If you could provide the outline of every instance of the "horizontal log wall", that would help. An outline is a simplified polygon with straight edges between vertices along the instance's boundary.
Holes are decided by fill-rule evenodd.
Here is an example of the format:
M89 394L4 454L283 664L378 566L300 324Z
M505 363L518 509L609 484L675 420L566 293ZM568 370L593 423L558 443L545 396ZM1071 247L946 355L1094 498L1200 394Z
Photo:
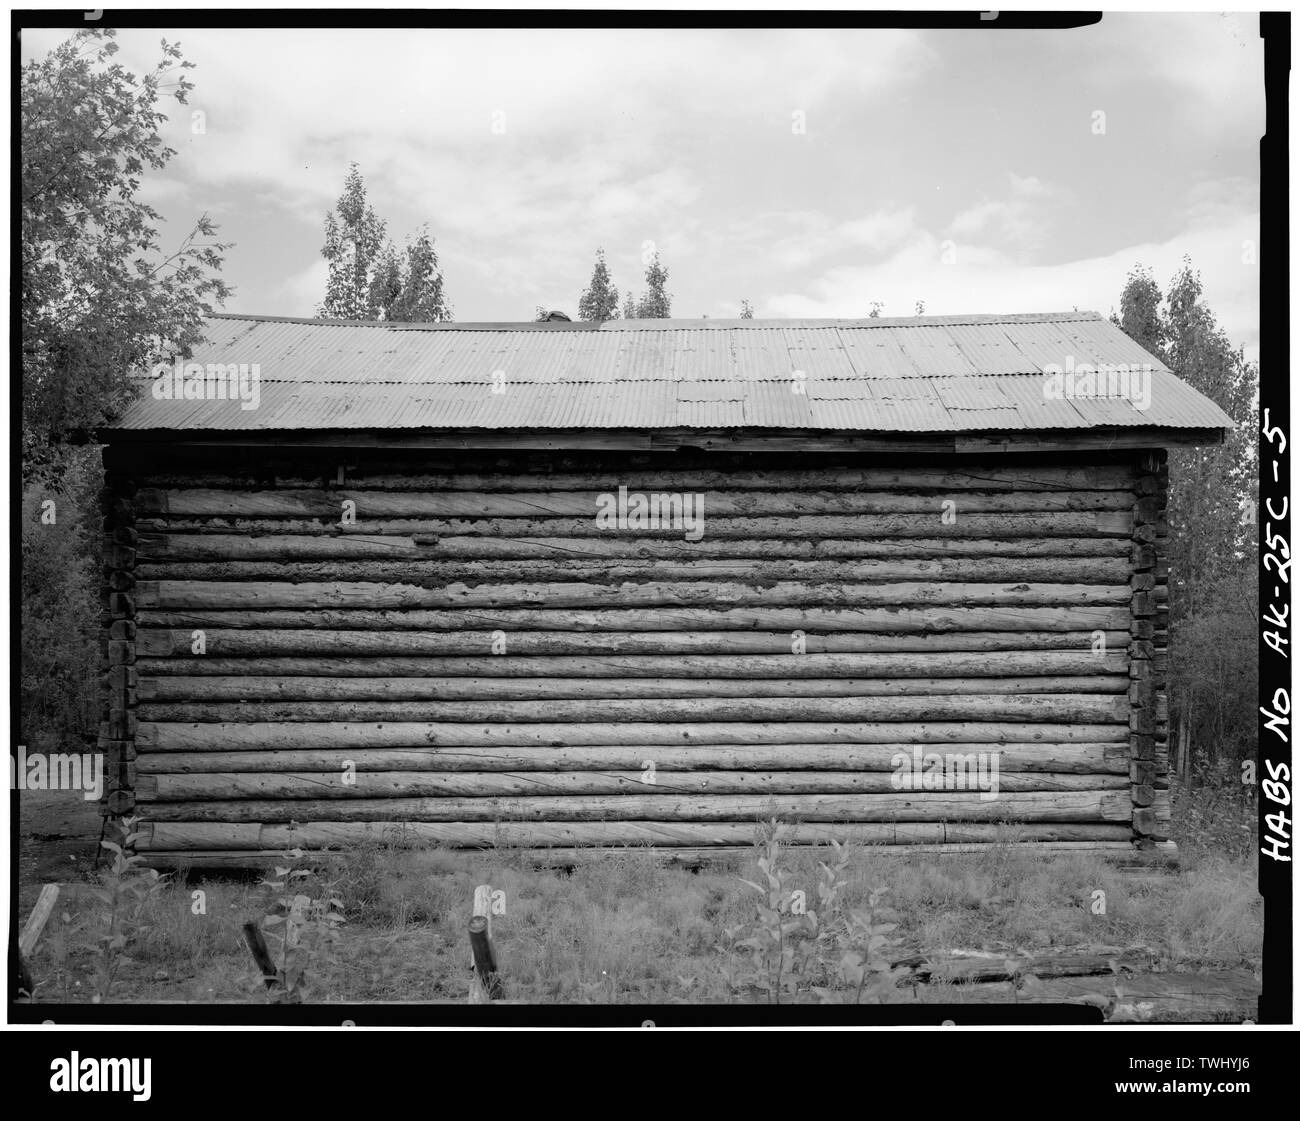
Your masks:
M792 821L798 840L854 839L885 845L966 845L1005 839L1104 846L1160 836L1157 626L1165 594L1156 559L1165 482L1152 456L927 461L919 466L849 457L709 454L283 452L156 448L144 459L110 448L109 536L110 720L117 744L117 807L138 802L151 851L175 855L335 847L395 837L449 845L726 847L750 842L757 821L774 815ZM702 496L703 535L682 526L601 528L595 514L617 491Z
M605 822L403 823L327 821L300 825L251 823L161 822L147 824L145 846L180 862L203 850L259 852L295 848L314 850L367 843L418 843L465 847L517 846L521 847L634 846L736 847L752 843L756 827L750 823L617 820ZM1128 824L1005 825L945 823L849 823L823 824L798 822L788 835L790 844L824 844L832 841L890 845L985 843L1001 841L1095 842L1129 842L1131 834Z

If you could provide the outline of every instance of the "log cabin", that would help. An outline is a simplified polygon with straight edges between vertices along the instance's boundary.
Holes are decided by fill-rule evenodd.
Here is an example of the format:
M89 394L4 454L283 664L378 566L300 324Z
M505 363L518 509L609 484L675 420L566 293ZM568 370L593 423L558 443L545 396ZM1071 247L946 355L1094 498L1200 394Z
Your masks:
M253 865L293 847L316 853L370 842L537 850L653 846L691 854L750 845L759 821L782 819L794 844L836 840L952 853L1002 841L1085 851L1168 850L1166 448L1222 441L1229 417L1095 312L845 320L713 320L419 324L213 316L197 351L139 376L139 397L101 438L104 452L107 815L141 817L144 849L156 865Z

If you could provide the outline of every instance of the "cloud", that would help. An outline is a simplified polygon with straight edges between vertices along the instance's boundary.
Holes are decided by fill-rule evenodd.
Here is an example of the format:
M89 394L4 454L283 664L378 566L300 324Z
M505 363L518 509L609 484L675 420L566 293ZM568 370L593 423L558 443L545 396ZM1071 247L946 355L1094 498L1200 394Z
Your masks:
M1099 24L1048 42L1056 47L1062 74L1069 76L1071 69L1086 66L1088 83L1095 89L1114 89L1118 101L1136 83L1143 82L1166 88L1186 127L1201 135L1261 135L1264 126L1263 43L1259 36L1259 14L1250 13L1196 12L1107 12Z
M814 131L844 106L888 105L888 93L921 80L935 55L916 32L741 29L501 29L285 30L120 31L120 62L140 73L157 61L159 39L180 40L195 86L188 108L169 104L164 139L180 154L156 180L179 212L196 213L236 202L297 228L296 244L318 234L324 215L336 202L350 160L361 164L371 202L396 240L426 221L437 239L445 273L520 315L547 291L582 290L596 245L605 244L620 278L641 280L641 243L655 240L679 277L710 219L700 170L724 158L729 144L748 150L764 134L789 138L792 109L808 111ZM249 299L295 299L314 285L305 257L277 261L290 280L239 285ZM206 131L196 136L189 125L194 108L205 113ZM849 227L844 234L859 243L873 232ZM244 234L231 263L252 251Z
M1116 71L1127 70L1134 61L1140 60L1147 73L1180 88L1189 97L1195 112L1208 105L1228 109L1252 109L1249 103L1257 94L1262 102L1262 66L1263 44L1259 36L1259 15L1250 13L1193 12L1172 14L1124 13L1103 18L1102 33L1106 36L1109 58Z
M181 233L208 210L236 244L225 269L244 311L308 315L324 293L321 222L339 195L349 161L360 162L372 203L396 241L428 222L458 316L471 320L528 317L536 303L573 310L601 245L620 289L643 287L642 244L652 240L663 253L678 314L731 314L744 295L765 315L865 315L875 299L904 314L921 298L930 311L1110 309L1132 264L1145 260L1164 283L1186 250L1203 270L1208 300L1237 338L1257 333L1258 270L1241 264L1241 241L1258 237L1257 163L1251 140L1263 125L1256 17L1120 14L1072 31L923 32L832 28L631 29L249 30L120 31L120 62L138 72L152 68L164 35L197 64L190 107L170 106L164 140L179 152L163 173L143 176L145 194ZM1080 123L1099 105L1113 123L1103 151ZM66 34L24 30L23 57L48 49ZM791 135L791 113L807 113L808 133ZM194 109L205 112L206 132L190 129ZM957 247L956 264L944 264L946 242Z
M861 218L852 219L839 225L837 232L837 239L873 252L879 252L894 247L914 230L916 223L916 215L913 207L891 209L889 208L878 210Z
M1009 177L1011 192L1016 198L1027 199L1049 197L1055 193L1053 189L1047 186L1042 180L1035 176L1021 177L1010 171Z
M1250 355L1257 354L1259 331L1259 274L1250 252L1259 239L1259 211L1238 208L1224 200L1242 200L1241 183L1203 184L1180 232L1162 241L1130 245L1101 256L1029 266L992 245L958 244L955 261L945 262L945 242L928 231L918 230L889 258L868 264L835 266L820 273L801 291L789 291L764 301L769 313L797 317L851 317L867 315L873 300L885 301L885 314L910 314L917 300L923 300L929 314L999 313L1089 310L1107 314L1116 307L1129 269L1140 262L1152 268L1159 283L1167 284L1186 254L1202 273L1205 300L1233 341L1246 346Z
M802 210L763 212L704 231L702 235L712 253L759 257L784 270L800 269L825 263L827 259L851 254L855 259L882 255L894 249L915 230L916 214L914 208L885 206L845 220L838 220L817 210Z
M1035 176L1021 177L1009 171L1007 197L995 199L986 198L956 213L946 231L954 238L972 239L980 236L1000 239L1006 245L1023 250L1036 249L1045 239L1051 218L1068 197L1062 189L1050 186Z
M328 265L321 257L306 268L282 281L277 294L290 309L285 314L302 317L313 317L326 292L328 277Z
M812 109L842 99L861 98L919 78L931 53L915 32L845 33L832 38L813 30L501 29L400 30L212 30L179 36L187 57L196 62L192 105L208 114L202 164L187 171L227 185L273 185L286 206L313 219L335 199L347 160L358 159L373 183L406 192L448 165L487 161L486 176L499 150L536 162L545 160L580 184L584 165L603 164L599 178L607 180L630 168L642 172L655 147L672 149L703 125L779 119L787 129L792 108ZM157 55L158 32L122 31L122 62L143 70ZM173 112L168 140L188 139L189 114ZM513 182L488 184L498 196L510 196Z

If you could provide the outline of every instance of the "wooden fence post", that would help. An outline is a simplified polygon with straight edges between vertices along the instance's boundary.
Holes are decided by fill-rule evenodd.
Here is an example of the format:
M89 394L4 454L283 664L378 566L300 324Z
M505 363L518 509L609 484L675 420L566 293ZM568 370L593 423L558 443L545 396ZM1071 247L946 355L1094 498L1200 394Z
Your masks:
M32 911L20 935L19 944L19 968L18 990L30 999L34 987L34 983L29 970L28 961L34 951L45 926L59 898L60 890L58 884L47 884L42 887Z
M263 934L257 922L250 921L243 924L243 935L250 951L260 971L267 991L275 989L279 984L278 973L272 959Z
M502 998L503 988L498 972L498 960L491 932L491 888L487 885L480 885L475 890L473 913L468 925L475 982L471 990L470 1003L480 1003Z

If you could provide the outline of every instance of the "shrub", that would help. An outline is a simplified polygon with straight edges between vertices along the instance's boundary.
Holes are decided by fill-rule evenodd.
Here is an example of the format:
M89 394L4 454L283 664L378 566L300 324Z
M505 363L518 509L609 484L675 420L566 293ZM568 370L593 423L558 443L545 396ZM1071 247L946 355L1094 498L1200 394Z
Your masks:
M21 528L21 734L25 742L55 741L94 732L100 719L98 620L99 544L97 495L100 479L98 447L68 453L58 484L34 481L24 486Z

